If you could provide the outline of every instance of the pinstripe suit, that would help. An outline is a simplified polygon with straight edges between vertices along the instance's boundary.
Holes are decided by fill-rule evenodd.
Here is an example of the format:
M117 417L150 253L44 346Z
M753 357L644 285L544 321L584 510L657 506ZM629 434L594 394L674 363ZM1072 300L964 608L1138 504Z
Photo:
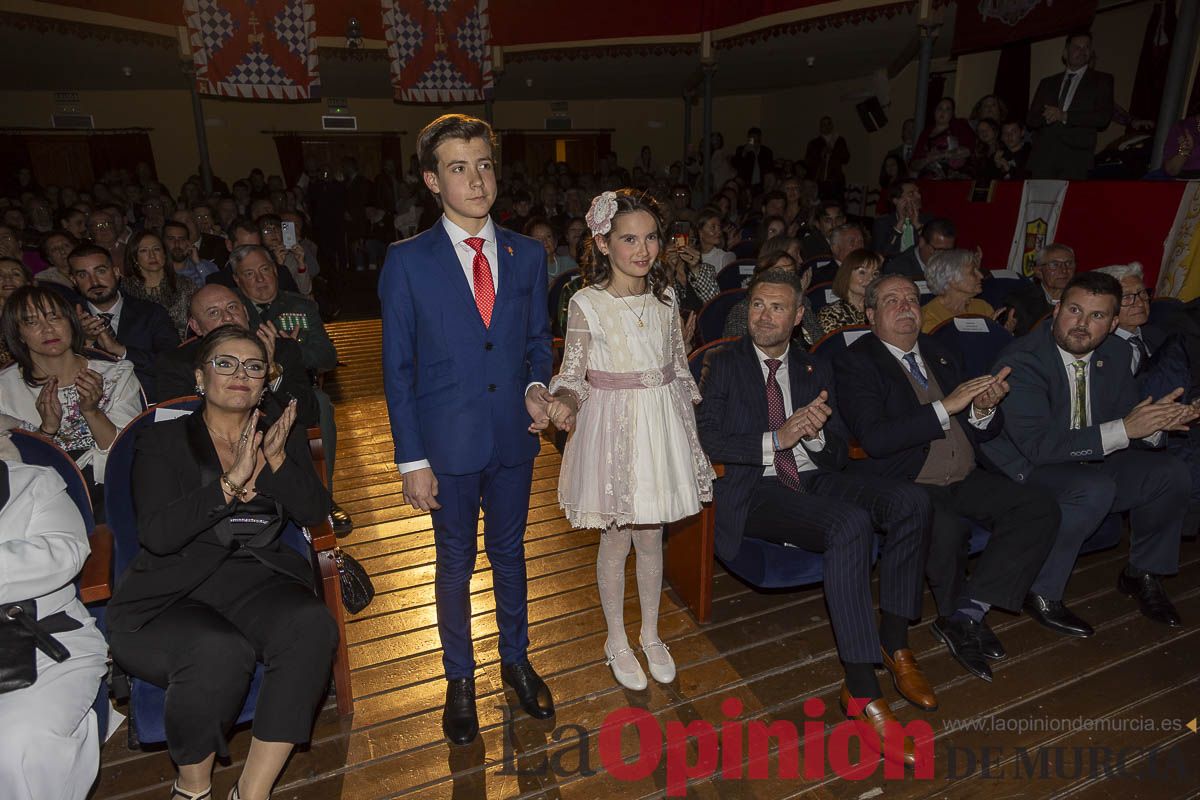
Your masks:
M844 474L847 436L836 411L824 427L825 448L808 453L815 469L800 472L803 492L787 489L777 478L764 476L763 433L770 430L764 378L752 340L747 336L712 356L701 389L703 400L696 410L700 441L711 460L726 464L725 476L714 484L716 517L715 545L718 555L728 559L737 554L744 536L794 545L823 554L825 592L840 657L845 663L873 663L879 660L880 647L870 596L870 566L876 528L885 531L880 557L881 609L908 619L918 618L931 515L929 499L921 489L906 482L882 478L866 480ZM829 392L829 405L836 409L833 375L828 365L794 346L787 353L791 411L812 401L823 389Z

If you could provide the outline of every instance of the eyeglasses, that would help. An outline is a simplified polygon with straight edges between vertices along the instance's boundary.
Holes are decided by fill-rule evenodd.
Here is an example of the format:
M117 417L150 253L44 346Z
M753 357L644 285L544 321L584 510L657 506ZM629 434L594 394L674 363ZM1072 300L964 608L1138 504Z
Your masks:
M1065 260L1053 260L1039 264L1038 266L1048 268L1046 269L1057 271L1066 271L1074 269L1076 265L1075 260L1071 259Z
M1128 306L1133 305L1135 301L1148 302L1152 296L1148 289L1143 289L1137 292L1122 294L1121 301L1121 306Z
M218 355L209 361L217 375L230 376L236 374L240 367L250 379L263 379L267 373L267 365L265 361L255 358L243 360L231 355Z

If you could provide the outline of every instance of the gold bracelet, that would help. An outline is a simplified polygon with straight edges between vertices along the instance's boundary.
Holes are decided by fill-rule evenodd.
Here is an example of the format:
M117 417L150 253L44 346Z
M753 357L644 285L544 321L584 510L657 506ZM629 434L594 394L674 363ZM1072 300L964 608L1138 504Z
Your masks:
M220 477L221 482L231 495L241 500L243 499L246 492L244 486L239 486L235 484L228 477L224 472Z

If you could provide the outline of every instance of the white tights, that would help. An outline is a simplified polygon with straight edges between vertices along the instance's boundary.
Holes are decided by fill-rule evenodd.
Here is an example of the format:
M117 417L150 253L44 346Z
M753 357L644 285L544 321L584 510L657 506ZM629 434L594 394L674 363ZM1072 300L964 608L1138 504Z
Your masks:
M636 572L641 613L640 643L643 647L659 641L658 622L663 566L662 527L619 527L613 526L602 533L597 557L597 581L602 609L607 623L608 635L605 647L607 654L613 654L629 648L623 617L626 564L631 542L636 550ZM637 663L632 653L627 651L615 659L618 668L629 672ZM647 655L657 663L665 660L666 655L661 648L652 648Z

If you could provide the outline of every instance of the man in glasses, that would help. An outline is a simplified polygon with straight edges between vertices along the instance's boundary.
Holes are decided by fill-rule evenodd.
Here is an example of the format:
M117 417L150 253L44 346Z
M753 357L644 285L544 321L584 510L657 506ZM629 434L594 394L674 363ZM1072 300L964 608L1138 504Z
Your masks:
M1136 261L1129 264L1107 266L1096 270L1116 278L1121 284L1122 294L1117 327L1113 333L1128 342L1132 350L1131 368L1135 376L1145 371L1152 355L1156 353L1166 340L1166 331L1149 323L1151 294L1145 285L1142 265Z
M1056 307L1060 301L1064 290L1074 276L1076 269L1076 261L1073 248L1061 243L1054 243L1046 246L1036 254L1034 274L1038 282L1011 293L1003 303L1012 309L1016 317L1014 332L1016 336L1023 336L1032 330L1036 323Z

